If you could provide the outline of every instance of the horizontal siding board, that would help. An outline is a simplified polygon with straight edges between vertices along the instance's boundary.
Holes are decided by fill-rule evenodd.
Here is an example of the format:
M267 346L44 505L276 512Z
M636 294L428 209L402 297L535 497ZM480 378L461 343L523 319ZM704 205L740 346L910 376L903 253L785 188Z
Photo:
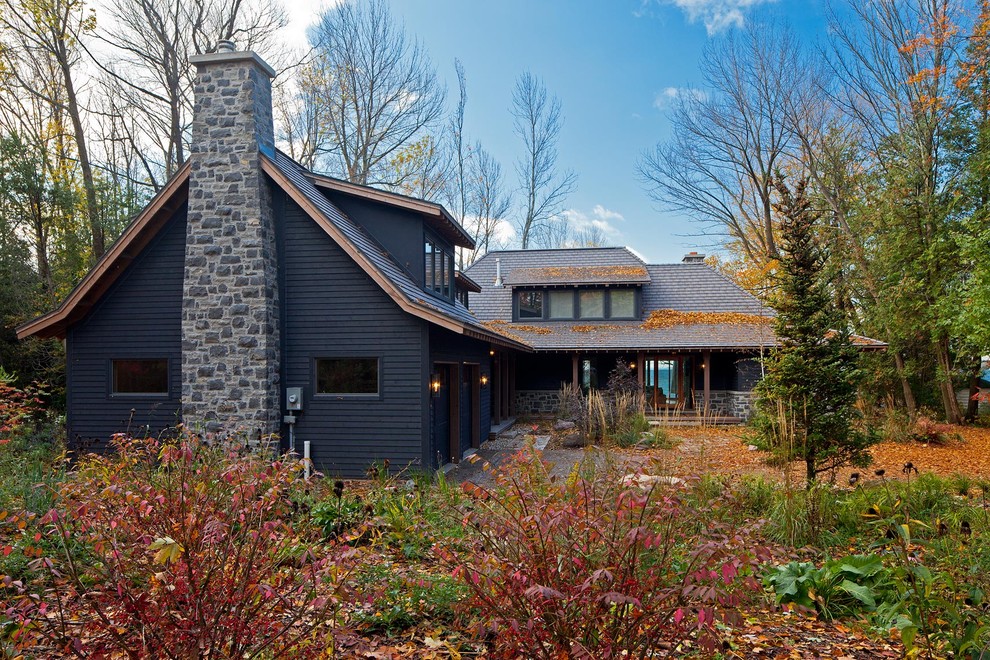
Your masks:
M70 442L94 443L98 448L105 446L111 435L121 432L158 434L179 422L181 387L181 302L183 283L185 227L185 210L181 209L173 217L83 320L72 326L67 334L67 386L68 392L67 423ZM113 358L167 358L169 362L169 391L167 396L148 397L134 396L113 396L110 391L110 363Z
M371 463L387 459L394 469L422 462L422 393L427 384L421 367L423 322L402 311L360 267L315 223L294 202L278 192L276 202L282 210L279 234L283 309L282 330L283 352L282 379L285 387L304 387L304 411L299 414L295 432L297 451L302 452L303 442L310 440L312 456L318 470L329 476L363 476ZM372 399L315 395L314 363L317 357L377 357L381 362L380 396Z

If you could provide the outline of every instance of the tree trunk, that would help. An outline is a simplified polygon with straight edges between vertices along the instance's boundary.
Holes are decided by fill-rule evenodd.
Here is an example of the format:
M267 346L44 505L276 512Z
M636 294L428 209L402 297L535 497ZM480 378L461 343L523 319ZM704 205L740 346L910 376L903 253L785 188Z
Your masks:
M909 381L906 375L906 371L903 358L900 353L895 351L894 353L895 367L896 371L901 382L902 389L902 393L909 418L912 422L916 419L917 411L917 404Z
M952 380L952 365L949 353L947 338L943 337L937 340L934 346L938 369L939 388L943 404L946 420L949 424L962 424L962 419Z
M66 107L72 123L77 152L83 179L88 220L91 237L92 258L94 262L100 259L105 251L105 236L100 217L95 184L79 105L73 81L70 62L65 44L60 42L57 55L66 91Z
M982 359L978 355L974 359L974 368L970 375L965 422L972 423L977 420L979 413L979 400L976 398L980 390L979 383L979 379L982 369Z

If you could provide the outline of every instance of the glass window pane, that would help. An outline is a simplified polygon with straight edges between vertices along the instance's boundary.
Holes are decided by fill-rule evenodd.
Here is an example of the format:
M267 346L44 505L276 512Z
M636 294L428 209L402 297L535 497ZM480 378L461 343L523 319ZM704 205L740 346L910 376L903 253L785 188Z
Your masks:
M550 306L549 313L549 318L554 319L570 319L574 318L574 294L572 290L554 290L549 292L549 302Z
M580 318L588 319L589 318L604 318L604 291L598 290L579 291L579 304Z
M451 298L451 271L453 267L453 260L452 255L445 251L443 254L443 269L442 273L443 281L443 288L442 295L447 298Z
M541 319L543 316L543 293L540 291L530 291L528 292L520 292L518 295L518 315L520 319Z
M434 254L432 242L427 241L425 244L425 250L424 261L425 267L424 288L429 289L433 288L434 269L433 256Z
M168 394L168 359L128 359L112 361L112 393L117 394Z
M611 318L635 318L635 294L634 290L629 289L627 290L614 290L610 292Z
M321 394L378 394L379 390L378 383L379 371L377 358L323 358L317 360L317 372L316 393Z

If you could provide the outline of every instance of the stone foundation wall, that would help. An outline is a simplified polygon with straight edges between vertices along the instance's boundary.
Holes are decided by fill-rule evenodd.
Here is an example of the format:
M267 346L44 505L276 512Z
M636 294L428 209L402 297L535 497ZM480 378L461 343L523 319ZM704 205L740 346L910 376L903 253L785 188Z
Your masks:
M753 411L754 396L752 391L714 390L710 390L710 407L720 415L749 419ZM700 409L704 400L704 392L699 390L695 392L695 401Z
M560 403L559 390L517 390L516 395L516 412L520 415L545 415L557 413Z

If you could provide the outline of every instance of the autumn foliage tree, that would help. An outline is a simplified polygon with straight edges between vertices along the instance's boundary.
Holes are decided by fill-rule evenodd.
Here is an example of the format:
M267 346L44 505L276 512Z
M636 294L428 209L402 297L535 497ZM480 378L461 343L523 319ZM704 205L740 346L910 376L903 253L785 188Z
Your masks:
M766 375L757 388L757 426L760 442L783 460L802 460L806 466L807 483L810 488L820 474L846 464L865 465L871 460L867 450L873 439L854 428L855 404L861 373L857 365L858 355L843 320L832 302L823 274L826 259L815 239L815 225L819 217L807 197L807 180L800 180L793 191L779 178L776 183L778 199L774 206L780 224L781 252L774 305L778 313L773 325L780 344L766 360Z

